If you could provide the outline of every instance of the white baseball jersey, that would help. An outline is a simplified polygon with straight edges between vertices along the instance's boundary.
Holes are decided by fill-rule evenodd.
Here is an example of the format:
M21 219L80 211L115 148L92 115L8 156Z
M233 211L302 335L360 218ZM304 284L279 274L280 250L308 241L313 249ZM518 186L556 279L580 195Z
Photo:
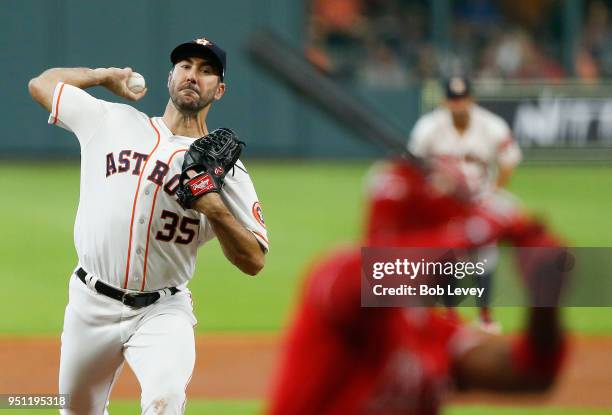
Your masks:
M450 111L441 107L425 115L418 120L413 130L408 146L410 152L417 156L425 158L447 158L457 162L467 181L469 188L476 194L482 194L493 187L498 167L503 166L515 167L520 161L522 156L520 148L512 138L510 129L505 121L500 117L477 105L472 105L470 112L470 120L467 130L461 135L454 126Z
M185 210L179 205L175 196L184 156L193 138L173 135L161 118L151 118L131 106L103 101L76 87L60 82L55 89L49 123L58 125L72 132L77 136L81 149L81 171L80 196L74 231L74 240L80 266L104 282L115 287L141 291L156 290L171 286L184 287L194 274L197 248L216 236L205 216L194 210ZM242 163L238 161L234 169L227 174L221 196L229 209L240 223L253 234L264 249L268 249L267 233L260 205L252 182Z

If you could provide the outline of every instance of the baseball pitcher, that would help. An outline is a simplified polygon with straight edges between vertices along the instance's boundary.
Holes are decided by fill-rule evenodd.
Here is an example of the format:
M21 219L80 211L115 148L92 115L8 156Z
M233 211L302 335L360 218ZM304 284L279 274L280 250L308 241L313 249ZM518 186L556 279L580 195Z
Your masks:
M126 360L134 372L142 388L141 405L143 414L183 414L185 406L185 390L192 374L195 359L194 318L188 282L193 276L198 248L213 238L217 238L228 260L246 274L255 275L263 268L268 239L260 204L249 174L239 158L243 144L230 129L208 130L206 119L213 102L220 100L225 92L226 54L217 44L203 38L176 46L170 57L172 65L167 82L169 97L163 116L151 118L131 106L97 99L84 90L94 86L103 86L119 97L134 101L145 97L146 91L132 88L131 68L51 68L29 82L31 96L50 113L48 122L74 133L81 148L81 173L79 205L74 230L74 239L78 260L69 284L69 302L66 308L61 344L59 384L60 393L69 395L70 405L62 413L68 415L99 415L107 412L109 394Z

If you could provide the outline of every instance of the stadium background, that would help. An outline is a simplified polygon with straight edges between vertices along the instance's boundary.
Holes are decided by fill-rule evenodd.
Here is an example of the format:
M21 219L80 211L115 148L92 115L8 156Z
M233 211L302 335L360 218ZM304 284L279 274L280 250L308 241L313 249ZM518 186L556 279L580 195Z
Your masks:
M300 272L317 253L335 244L358 239L361 228L363 178L372 160L384 152L355 138L349 130L284 88L249 59L245 46L254 30L265 26L276 32L357 97L375 108L407 135L417 117L440 99L436 79L462 68L477 80L477 93L484 103L503 112L528 155L514 177L510 188L575 246L611 246L612 172L608 158L612 134L612 100L607 79L612 76L612 33L609 2L580 0L485 1L327 0L305 2L229 0L225 2L180 1L175 3L143 0L94 2L70 0L34 1L8 0L0 3L2 30L2 124L6 130L0 140L0 185L4 189L0 209L0 280L2 284L0 331L0 394L30 391L55 379L56 350L66 298L67 278L76 260L71 236L78 197L78 143L67 132L46 125L47 114L28 97L27 80L51 66L131 66L147 78L148 96L134 106L151 115L159 115L167 99L166 78L170 67L168 53L176 44L204 34L228 51L227 94L211 113L209 127L231 126L249 143L245 155L264 207L272 247L265 270L255 280L242 276L227 263L215 244L202 250L192 285L201 342L211 345L198 353L198 361L211 361L211 353L230 344L245 356L237 361L268 360L289 317L300 283ZM187 413L253 414L261 406L268 373L252 373L253 388L241 396L219 389L214 368L194 374L194 381L204 378L203 395L193 396ZM609 308L567 310L568 323L582 342L595 342L606 351L612 343L612 321ZM539 403L526 414L607 413L612 406L609 396L582 395L583 402ZM472 402L453 405L448 414L513 413L497 406L508 402L489 400L486 407L474 407ZM611 377L583 370L578 379L596 392L612 387ZM117 397L114 414L135 411L137 395L129 385ZM521 309L505 308L496 312L508 332L520 326ZM239 379L244 369L218 359L216 366L230 365L223 375ZM610 359L599 362L600 369L612 369ZM113 99L102 89L93 92L99 97Z

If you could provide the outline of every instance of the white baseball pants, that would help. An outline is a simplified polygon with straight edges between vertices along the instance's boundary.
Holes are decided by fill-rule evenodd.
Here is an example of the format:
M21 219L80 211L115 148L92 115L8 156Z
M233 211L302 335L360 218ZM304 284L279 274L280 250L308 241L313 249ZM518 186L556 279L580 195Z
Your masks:
M187 291L182 291L172 296L163 297L150 306L135 310L115 300L95 292L72 274L69 286L69 301L65 313L64 326L61 338L61 352L59 382L60 393L69 395L69 408L59 411L63 415L107 415L108 400L113 384L118 377L125 361L131 366L141 386L141 406L143 415L168 415L183 414L186 400L185 390L191 378L195 361L195 341L193 328L196 322L192 309L191 298Z

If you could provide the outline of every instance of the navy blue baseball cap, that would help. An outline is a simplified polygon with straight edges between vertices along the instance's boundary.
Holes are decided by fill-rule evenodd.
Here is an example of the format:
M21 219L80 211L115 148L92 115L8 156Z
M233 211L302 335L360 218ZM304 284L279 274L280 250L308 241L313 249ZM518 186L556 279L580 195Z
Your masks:
M226 61L226 52L214 43L206 38L199 38L189 42L183 43L174 48L170 55L170 59L173 64L175 64L182 59L189 57L195 56L212 57L219 70L221 82L223 80L225 75Z
M445 81L444 86L446 97L450 99L462 98L471 96L471 84L468 78L461 76L452 76Z

